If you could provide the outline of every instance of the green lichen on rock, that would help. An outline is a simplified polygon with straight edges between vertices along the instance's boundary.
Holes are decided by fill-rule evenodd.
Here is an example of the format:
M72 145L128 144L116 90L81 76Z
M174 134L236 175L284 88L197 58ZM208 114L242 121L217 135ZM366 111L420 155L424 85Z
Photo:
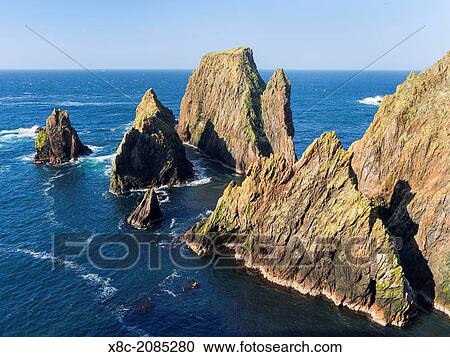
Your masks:
M48 143L47 135L46 134L45 130L42 129L38 131L35 141L35 146L36 150L42 150Z

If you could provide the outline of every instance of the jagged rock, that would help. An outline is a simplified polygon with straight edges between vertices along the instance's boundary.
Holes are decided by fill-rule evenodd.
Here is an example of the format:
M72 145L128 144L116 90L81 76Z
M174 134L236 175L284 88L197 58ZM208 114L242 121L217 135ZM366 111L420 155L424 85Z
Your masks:
M260 76L254 61L252 52L250 48L242 47L221 52L208 53L202 59L198 68L192 73L184 96L181 103L180 116L177 130L182 140L196 146L212 159L218 161L242 174L259 156L269 156L273 151L271 144L282 152L292 154L289 149L283 149L283 143L275 142L279 138L291 137L293 135L278 132L286 131L285 127L293 128L291 121L289 105L289 94L290 89L287 83L279 88L276 84L281 81L275 80L265 103L273 105L275 113L271 113L271 108L266 105L265 110L268 120L277 121L268 127L271 131L270 142L264 127L264 122L262 118L261 97L265 89L265 84ZM278 125L277 131L272 129ZM295 160L289 157L290 162ZM274 92L279 89L278 93Z
M172 185L186 182L194 178L193 166L186 157L185 149L173 126L175 121L171 111L163 106L157 98L153 90L149 89L145 94L136 110L136 117L131 128L125 133L112 164L110 187L111 193L122 194L134 189L140 189L163 185Z
M357 190L354 174L350 164L351 154L344 149L334 133L326 133L310 145L301 158L292 166L279 153L267 158L262 158L248 170L247 177L240 186L233 182L226 188L213 213L206 219L196 224L183 238L189 247L198 254L220 253L229 248L238 259L242 259L247 267L258 269L265 278L279 284L293 288L303 293L315 295L325 295L337 304L370 314L374 320L382 324L402 325L407 321L410 309L408 294L409 287L389 233L379 217L376 205Z
M59 165L82 156L91 154L92 150L88 147L82 144L75 129L71 125L68 112L60 109L54 109L51 114L47 119L45 129L41 128L36 129L37 135L35 141L36 154L34 158L34 163L48 163L52 165Z
M162 212L161 212L157 195L153 189L149 189L145 194L138 206L136 208L130 215L127 220L127 223L136 228L141 229L148 228L156 223L160 222L162 219Z
M450 51L443 58L420 74L411 73L405 82L397 87L396 93L385 97L372 123L361 140L354 143L350 149L354 154L352 165L358 178L358 188L367 196L375 197L386 204L385 221L392 233L403 239L403 247L399 251L404 269L414 289L441 310L450 314Z
M263 124L266 135L272 148L273 152L282 154L290 164L294 164L297 159L293 142L294 130L290 105L290 91L291 85L287 77L282 69L277 69L271 77L261 98Z

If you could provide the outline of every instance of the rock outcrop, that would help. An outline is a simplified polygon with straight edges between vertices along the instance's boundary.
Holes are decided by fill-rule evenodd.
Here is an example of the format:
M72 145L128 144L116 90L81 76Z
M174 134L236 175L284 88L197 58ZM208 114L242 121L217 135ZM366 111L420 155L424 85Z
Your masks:
M283 147L287 138L291 138L293 133L292 118L290 114L289 103L290 86L284 75L277 71L271 83L269 92L265 96L264 112L267 116L266 122L262 117L261 103L265 85L256 67L251 49L244 47L221 52L209 53L202 58L199 66L191 75L181 104L180 115L177 131L182 140L197 147L213 160L242 173L261 156L270 156L274 149L281 150L282 155L289 155L288 162L295 162L295 154L288 143L289 148Z
M112 164L110 187L110 191L115 194L122 194L134 189L150 188L155 186L180 184L192 180L194 176L192 164L186 157L185 149L174 128L175 120L171 111L160 103L152 89L149 89L145 94L136 110L136 117L131 128L125 134L119 146Z
M383 201L386 207L384 220L392 233L402 238L403 246L399 251L402 263L413 288L427 300L435 304L437 308L450 314L450 51L443 58L420 74L411 73L403 84L399 85L395 94L385 97L372 123L361 140L354 143L350 149L354 155L352 164L358 179L358 189L367 196Z
M261 98L263 125L266 135L274 153L281 153L290 164L294 164L297 159L293 141L294 131L291 108L290 107L290 92L291 86L290 82L282 69L277 69L271 77Z
M156 192L152 189L145 192L145 194L140 203L127 219L127 223L134 227L139 229L143 229L148 228L162 220L162 214Z
M308 147L301 159L292 166L279 154L260 159L248 170L246 179L239 186L233 182L226 188L213 213L206 219L196 224L183 238L190 248L198 254L222 253L227 250L234 252L235 257L244 261L246 266L260 271L264 277L276 283L296 289L302 293L327 296L337 304L370 314L375 321L383 324L402 325L407 321L410 310L409 286L389 233L379 216L376 204L358 191L355 176L351 167L351 154L344 149L334 133L325 133Z
M52 165L59 165L82 156L91 154L92 150L88 147L82 144L75 129L71 125L68 112L60 109L54 109L51 114L47 119L45 128L38 128L35 143L36 154L34 158L34 163L48 163Z

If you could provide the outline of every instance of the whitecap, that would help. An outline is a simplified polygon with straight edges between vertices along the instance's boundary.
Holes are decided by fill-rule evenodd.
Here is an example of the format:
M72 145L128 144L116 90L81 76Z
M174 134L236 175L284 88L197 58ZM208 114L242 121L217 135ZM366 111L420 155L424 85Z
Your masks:
M45 252L35 251L28 249L17 248L16 251L17 253L26 254L36 259L41 260L48 260L52 262L70 269L76 272L79 277L87 281L92 285L96 286L100 288L100 299L105 300L110 298L117 292L117 288L111 285L112 278L104 278L97 274L88 272L85 268L70 260L65 260L55 257L51 253Z
M36 135L36 131L39 126L35 125L29 128L22 128L22 127L15 129L5 130L1 130L0 133L0 142L14 142L23 139L30 138L34 138Z
M380 105L383 99L383 96L380 96L379 95L372 97L367 97L359 100L357 101L361 104L377 106L381 106Z
M34 151L33 153L23 155L18 157L17 159L24 162L32 162L34 158L35 154Z
M164 289L161 291L165 292L170 295L174 297L178 296L171 290L167 289Z
M89 145L88 146L93 152L94 153L102 151L104 147L101 146Z
M87 160L90 160L98 162L111 162L114 158L116 154L114 153L112 154L100 156L92 156L84 158Z

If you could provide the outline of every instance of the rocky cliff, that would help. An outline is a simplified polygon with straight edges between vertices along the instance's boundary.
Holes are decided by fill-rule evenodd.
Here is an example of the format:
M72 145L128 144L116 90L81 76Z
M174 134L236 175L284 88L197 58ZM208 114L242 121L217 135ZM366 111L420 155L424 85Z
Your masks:
M45 128L38 128L35 143L36 154L34 158L34 163L48 163L52 165L59 165L82 156L91 154L93 152L88 147L82 144L75 129L71 125L68 112L60 109L54 109L51 114L47 119Z
M438 308L450 314L450 107L450 51L443 58L420 74L411 73L403 84L399 85L395 94L385 97L372 123L362 139L354 143L350 149L354 154L352 164L358 179L358 189L367 196L374 197L383 202L386 207L384 219L392 233L402 238L403 246L399 251L405 270L414 289Z
M173 126L175 122L172 112L161 104L151 88L145 94L136 110L136 117L131 128L125 134L118 148L112 164L110 187L111 193L122 194L134 189L150 188L154 186L179 184L194 179L194 174L192 165L186 157L185 149Z
M157 196L157 195L153 189L149 189L144 195L144 196L134 211L130 215L127 219L127 223L136 228L141 229L148 228L162 220L162 214Z
M261 103L265 85L260 76L254 61L251 49L244 47L224 51L206 54L202 59L199 66L191 75L181 105L179 122L177 130L182 140L190 143L200 149L211 158L242 173L258 158L262 156L268 156L276 149L282 148L282 153L291 156L287 159L291 162L295 161L295 153L283 147L283 143L278 143L277 140L287 140L286 137L292 137L293 132L292 119L290 115L289 102L290 87L285 76L276 75L266 100L265 112L267 116L267 122L274 120L268 127L271 132L269 136L262 115ZM290 133L284 133L285 129L289 127ZM270 113L272 104L274 113Z
M257 269L268 279L279 284L294 288L303 293L326 296L336 303L370 314L375 321L384 324L403 325L407 320L410 308L408 293L409 286L389 233L379 216L376 204L357 190L355 176L351 167L351 154L344 149L334 133L326 133L310 145L299 161L293 167L279 154L260 159L248 170L246 178L240 186L232 182L226 189L210 217L196 224L183 238L191 249L199 254L207 254L231 249L237 259L242 259L248 267Z

